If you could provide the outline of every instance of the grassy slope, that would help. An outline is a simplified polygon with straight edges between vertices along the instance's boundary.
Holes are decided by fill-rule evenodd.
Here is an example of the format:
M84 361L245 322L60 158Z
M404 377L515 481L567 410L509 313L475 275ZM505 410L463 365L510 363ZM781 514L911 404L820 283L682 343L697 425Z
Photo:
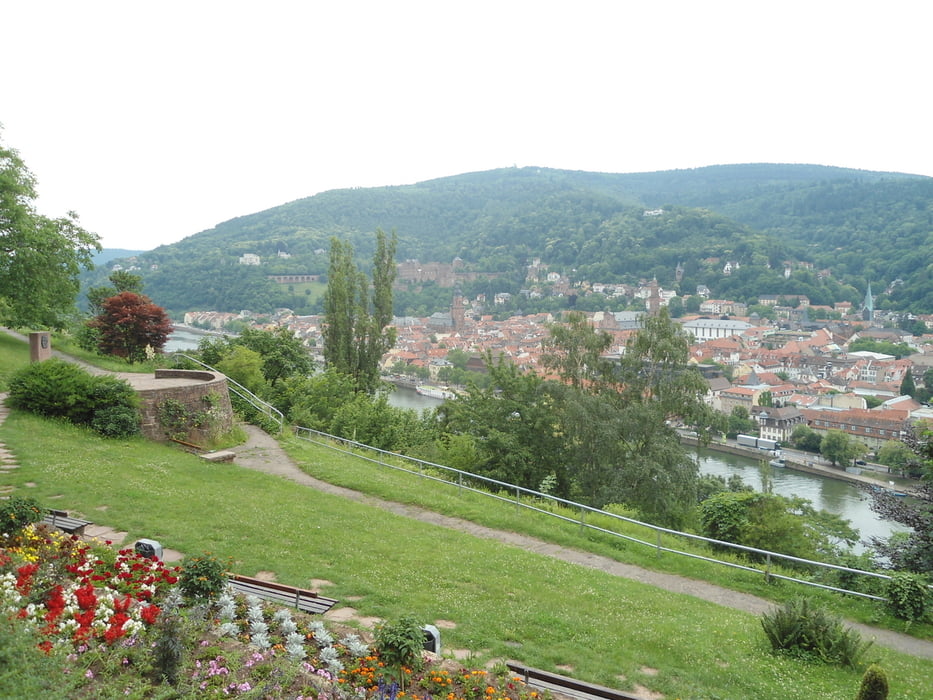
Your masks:
M402 469L383 469L375 473L371 462L324 450L301 440L283 440L284 447L305 472L325 481L386 499L426 508L449 516L462 518L499 530L520 532L543 540L612 558L625 563L697 579L778 602L800 595L811 596L838 615L867 624L902 631L905 623L888 614L874 602L778 581L766 582L761 574L709 563L699 559L658 552L652 545L658 541L655 533L647 528L592 514L586 517L587 524L647 542L650 546L622 541L619 537L579 527L579 511L549 507L566 521L509 506L495 505L489 497L456 489L447 485L413 477ZM708 557L711 552L704 546L666 533L659 541L662 546ZM925 639L933 639L933 624L914 624L910 630L912 635ZM799 577L802 573L772 565L771 572ZM747 563L733 555L719 551L715 556L722 560ZM828 583L837 583L831 577Z
M768 653L756 617L459 533L428 525L232 465L211 464L170 448L140 440L108 441L69 426L14 412L0 429L0 437L18 457L21 467L3 479L46 504L78 510L92 520L130 531L130 540L146 536L187 553L206 551L235 559L234 569L247 573L273 569L284 582L305 585L314 577L334 582L327 594L352 603L363 614L391 618L410 612L425 620L447 619L458 625L444 634L444 646L473 648L479 658L512 657L545 668L568 663L579 677L614 686L640 682L671 697L783 698L794 697L851 698L858 683L857 673L776 657ZM886 667L899 697L928 697L933 664L877 648L870 654ZM644 674L645 667L661 670L655 677Z
M771 655L753 616L391 514L231 465L210 464L169 447L140 440L108 441L71 426L14 412L0 428L0 438L16 455L21 466L1 479L46 505L79 510L91 520L129 531L128 542L146 536L187 553L211 552L234 560L233 568L244 573L273 569L283 582L306 586L313 577L332 581L327 594L352 603L362 614L392 619L409 612L425 620L451 619L458 627L443 632L444 648L470 648L480 662L490 657L515 658L543 669L568 664L577 677L625 689L637 682L674 698L852 698L858 685L858 673ZM932 698L933 663L875 647L868 656L885 666L897 698ZM290 444L308 469L359 474L371 466L318 448ZM12 369L28 362L27 346L0 333L0 381ZM460 508L475 515L491 510L460 496L447 496L444 509L461 500ZM368 472L372 486L394 482L393 475Z

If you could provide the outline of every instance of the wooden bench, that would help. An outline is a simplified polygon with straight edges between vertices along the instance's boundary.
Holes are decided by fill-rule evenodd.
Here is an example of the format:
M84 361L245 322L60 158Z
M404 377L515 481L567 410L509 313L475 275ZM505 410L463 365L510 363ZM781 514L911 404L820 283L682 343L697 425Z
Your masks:
M339 601L321 596L317 592L236 574L229 574L228 583L235 591L248 595L253 595L261 599L293 607L307 613L322 614L326 612Z
M82 536L86 527L92 522L81 519L70 517L66 511L49 509L42 522L46 524L57 528L67 533Z
M591 684L568 677L529 667L515 661L508 661L506 664L509 670L519 675L524 683L531 687L542 689L547 693L556 693L566 697L574 697L584 699L624 700L640 700L643 696L632 695L622 691L598 685Z

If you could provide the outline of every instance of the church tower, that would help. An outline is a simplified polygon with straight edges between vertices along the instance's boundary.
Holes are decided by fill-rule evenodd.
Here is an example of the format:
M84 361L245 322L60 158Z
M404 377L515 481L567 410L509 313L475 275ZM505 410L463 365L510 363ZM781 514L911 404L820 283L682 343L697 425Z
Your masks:
M874 318L874 313L873 298L870 283L869 281L865 298L863 303L862 314L863 320L873 324Z
M464 299L459 288L455 290L450 312L453 331L462 331L465 327L465 317L466 311Z

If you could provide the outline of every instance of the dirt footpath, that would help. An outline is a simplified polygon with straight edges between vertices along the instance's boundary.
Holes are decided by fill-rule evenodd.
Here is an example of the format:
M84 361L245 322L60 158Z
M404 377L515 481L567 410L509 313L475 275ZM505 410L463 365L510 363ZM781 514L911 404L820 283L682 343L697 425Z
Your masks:
M594 554L564 547L512 532L500 531L417 507L386 501L349 489L318 480L304 473L296 466L274 438L253 425L243 425L249 437L247 443L231 450L236 453L235 464L286 478L303 485L389 511L399 515L496 541L540 554L658 587L673 592L692 596L731 608L759 615L773 607L773 603L758 597L722 588L705 582L637 567ZM933 659L933 643L902 634L853 622L849 624L867 639L873 639L875 643L901 652L922 658Z

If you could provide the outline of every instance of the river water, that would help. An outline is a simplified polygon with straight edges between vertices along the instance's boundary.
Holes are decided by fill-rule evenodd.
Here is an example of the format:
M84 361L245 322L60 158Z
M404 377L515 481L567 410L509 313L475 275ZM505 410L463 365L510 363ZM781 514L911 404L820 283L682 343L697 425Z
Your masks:
M841 516L858 530L863 541L873 536L885 538L896 532L909 531L904 526L881 518L870 509L870 500L861 489L847 482L785 468L774 468L751 459L701 448L697 450L700 472L706 474L715 474L728 478L734 474L740 476L743 481L757 490L762 491L765 476L770 478L773 493L786 496L798 496L811 501L814 507ZM855 551L863 551L864 547L858 544Z
M740 476L747 484L760 491L763 485L763 471L770 476L773 492L785 496L797 496L810 500L815 508L839 515L847 520L858 529L863 541L872 536L887 537L896 532L904 532L908 529L894 522L883 520L871 511L868 499L860 489L846 482L788 469L771 468L752 459L700 448L696 453L701 473L720 475L728 479L733 474ZM413 389L398 386L389 397L389 403L394 406L418 410L439 407L444 401L420 395ZM167 352L196 349L198 342L206 336L180 329L174 332L165 347ZM863 547L859 545L855 550L862 551Z
M188 329L176 328L169 337L163 349L165 353L178 352L183 352L196 350L200 341L206 337L213 337L206 334L194 332Z

